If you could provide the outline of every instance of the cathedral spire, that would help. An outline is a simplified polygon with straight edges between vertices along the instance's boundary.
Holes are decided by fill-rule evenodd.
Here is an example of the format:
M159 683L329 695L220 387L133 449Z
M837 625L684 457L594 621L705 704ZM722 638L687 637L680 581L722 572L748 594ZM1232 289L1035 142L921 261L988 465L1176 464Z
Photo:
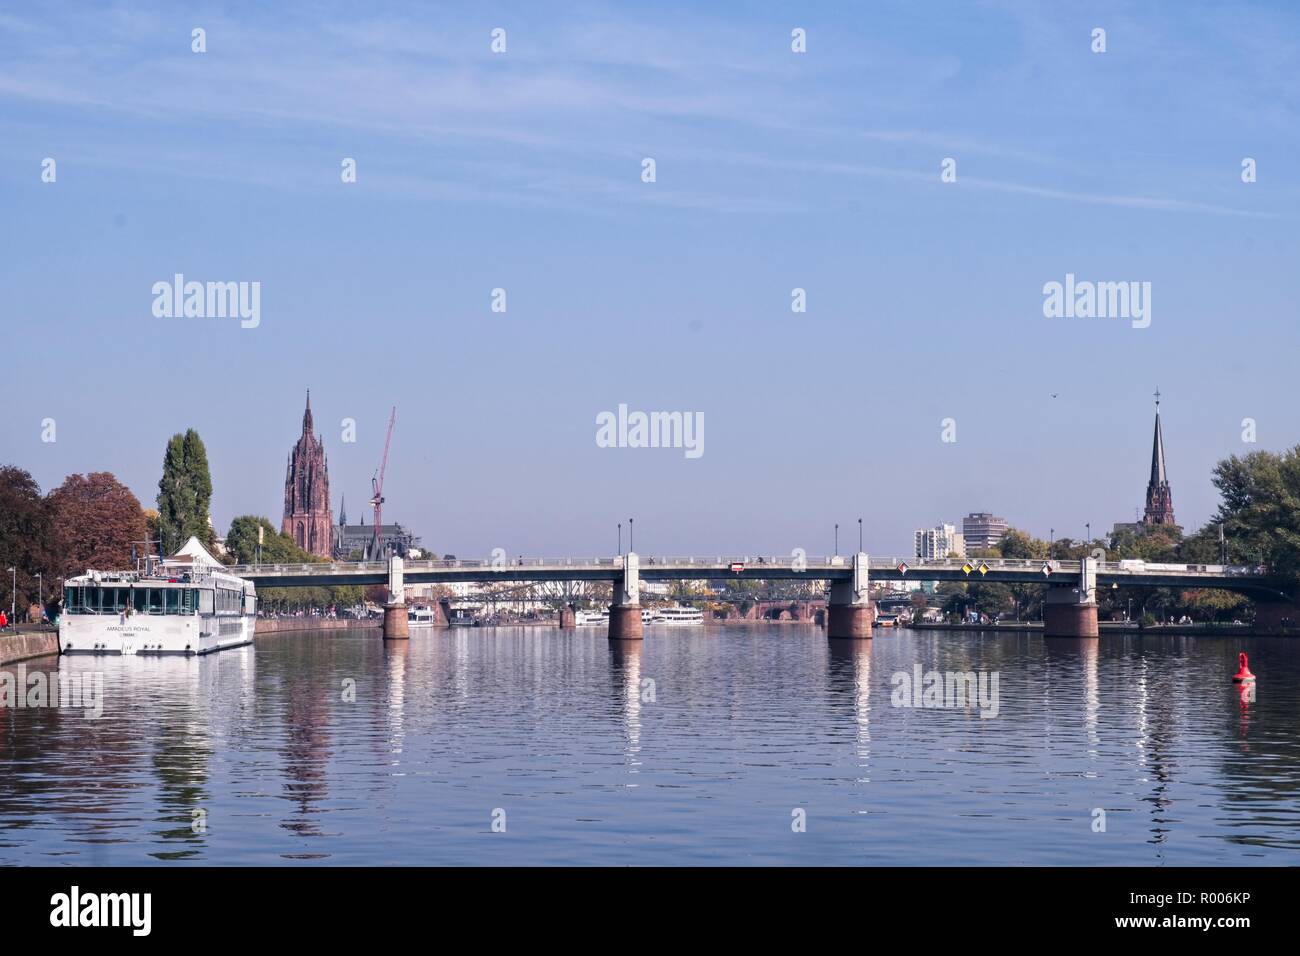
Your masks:
M1157 388L1155 395L1155 417L1150 477L1147 490L1145 511L1143 521L1144 525L1171 525L1176 524L1166 466L1160 410L1160 394Z
M313 420L310 403L310 389L307 390L306 406L303 418L303 435L310 435L314 432Z

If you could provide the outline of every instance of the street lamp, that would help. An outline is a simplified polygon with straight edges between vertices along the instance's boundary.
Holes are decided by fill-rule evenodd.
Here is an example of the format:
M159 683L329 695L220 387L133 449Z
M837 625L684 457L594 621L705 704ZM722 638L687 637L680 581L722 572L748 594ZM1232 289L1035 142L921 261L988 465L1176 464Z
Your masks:
M834 527L835 527L835 533L834 542L835 540L834 553L837 558L838 556L838 523L836 523Z
M621 556L622 555L621 540L621 521L618 525L618 555Z
M633 518L629 516L629 553L634 552L634 540L633 535L634 531Z
M1085 523L1086 535L1087 535L1086 540L1089 545L1092 541L1090 529L1090 523Z
M11 572L11 613L9 618L16 628L16 566L12 566L7 569Z
M1054 528L1049 528L1049 559L1053 556L1054 544Z
M42 608L44 607L43 600L43 580L42 573L37 572L38 584L38 602Z
M863 520L860 516L858 520L859 530L859 553L861 553L863 549Z

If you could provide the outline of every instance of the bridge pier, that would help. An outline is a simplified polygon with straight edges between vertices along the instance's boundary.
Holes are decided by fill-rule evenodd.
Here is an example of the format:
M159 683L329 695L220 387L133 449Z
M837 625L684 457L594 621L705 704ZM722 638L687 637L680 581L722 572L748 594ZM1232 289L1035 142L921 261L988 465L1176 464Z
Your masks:
M561 608L558 613L558 627L562 629L574 629L576 626L576 610L574 605L570 604Z
M615 578L613 590L615 601L609 608L610 616L608 636L610 640L630 641L643 640L643 629L639 599L639 559L635 553L628 552L624 557L622 574Z
M827 639L870 640L876 611L869 601L868 556L860 552L852 557L852 580L832 582L826 616Z
M1043 611L1044 637L1075 638L1099 638L1098 615L1095 592L1096 586L1096 560L1087 556L1081 560L1080 578L1074 586L1054 585L1049 587L1044 600Z
M408 611L405 601L402 558L393 555L389 560L388 599L384 607L383 640L409 640L409 626Z
M1300 627L1300 606L1290 602L1278 601L1274 602L1256 602L1254 625L1256 629L1269 630L1277 630L1287 627Z

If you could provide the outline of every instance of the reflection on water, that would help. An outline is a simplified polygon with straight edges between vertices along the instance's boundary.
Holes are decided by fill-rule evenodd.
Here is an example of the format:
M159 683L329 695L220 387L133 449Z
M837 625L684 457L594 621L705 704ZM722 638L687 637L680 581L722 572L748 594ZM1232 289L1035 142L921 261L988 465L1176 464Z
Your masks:
M774 625L712 629L648 628L645 642L610 643L598 629L453 629L419 633L410 642L383 643L374 630L269 635L250 646L195 660L75 657L27 662L26 669L104 675L104 717L87 720L80 709L0 707L0 864L276 863L314 861L342 864L943 864L1136 864L1295 863L1300 857L1300 644L1280 639L1107 637L1099 641L1047 641L1032 635L890 630L870 642L828 641L815 626ZM998 717L986 720L976 706L894 707L891 678L920 665L924 671L998 673ZM1258 686L1231 684L1241 650L1249 652ZM791 832L792 808L807 812L807 831ZM507 812L507 832L491 832L496 807ZM1093 832L1097 809L1105 810L1105 832Z

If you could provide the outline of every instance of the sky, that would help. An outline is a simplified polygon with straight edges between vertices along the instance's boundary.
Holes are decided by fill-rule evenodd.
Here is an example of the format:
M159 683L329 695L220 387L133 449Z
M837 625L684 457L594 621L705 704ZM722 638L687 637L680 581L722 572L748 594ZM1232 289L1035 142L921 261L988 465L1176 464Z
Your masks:
M1080 537L1132 519L1145 494L1157 386L1176 516L1190 530L1214 515L1213 465L1223 457L1300 443L1295 403L1300 149L1300 9L1289 3L884 3L828 3L103 4L7 5L0 15L0 361L4 361L0 462L23 466L48 490L72 473L110 470L152 507L167 438L192 426L209 449L218 532L240 513L280 519L287 455L298 434L307 389L329 460L335 519L342 494L356 522L378 466L390 407L397 406L383 514L412 528L433 551L461 556L612 554L631 516L641 554L826 553L853 548L861 517L870 554L910 554L913 530L988 510L1039 536ZM620 407L704 416L704 454L688 458L681 448L599 447L596 416ZM1044 316L1044 284L1085 280L1150 283L1150 320ZM155 282L259 282L260 320L155 316ZM793 289L805 289L807 311L792 312ZM506 312L492 311L493 289L506 290ZM491 51L493 29L505 30L505 52ZM343 182L343 160L355 159L356 182Z

